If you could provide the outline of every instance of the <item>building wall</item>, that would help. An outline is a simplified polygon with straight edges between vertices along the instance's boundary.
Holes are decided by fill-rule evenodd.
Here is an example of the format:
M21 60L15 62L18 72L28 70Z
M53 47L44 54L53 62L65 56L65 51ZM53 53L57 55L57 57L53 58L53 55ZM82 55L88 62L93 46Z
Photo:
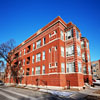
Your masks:
M93 79L97 79L100 78L100 60L96 61L91 62L92 66L92 75Z
M23 76L21 79L22 80L21 84L24 84L29 85L27 84L36 85L40 85L45 86L43 85L52 86L65 87L71 85L69 86L79 87L83 87L84 85L84 80L85 78L89 80L89 84L92 84L92 81L91 74L88 73L88 67L91 66L90 59L88 62L87 59L87 54L88 52L90 58L89 46L87 49L86 46L86 42L88 42L89 41L85 38L81 38L81 34L79 29L73 24L71 22L67 24L59 17L58 17L51 22L41 29L36 33L17 47L16 46L17 50L15 54L19 53L18 54L18 58L14 60L13 64L16 64L17 62L17 67L20 60L21 62L22 66L20 70L18 70L24 72ZM36 62L36 55L39 53L41 53L41 57L39 62ZM84 63L82 60L82 52L85 52L86 61ZM41 40L41 45L39 49L38 47L37 49L36 44L38 40ZM38 75L36 75L36 67L37 67L40 66L40 74ZM84 64L86 66L86 70L87 72L85 76L83 73L83 68ZM7 75L6 82L10 83L9 82L13 83L14 82L12 78L9 79L11 79L10 82ZM84 44L84 49L81 48L81 43L82 39L84 41L85 45ZM44 64L45 66L45 74L42 73L43 67ZM43 58L43 51L45 51L45 60L41 59ZM46 42L43 46L43 40L44 36L46 40ZM26 75L27 71L27 68L29 68L29 75ZM62 56L62 50L64 47L64 56ZM34 54L34 64L32 61L32 57ZM33 50L33 42L35 45L35 50ZM71 37L68 35L71 31L72 33ZM78 49L79 47L80 49L80 54L79 56ZM23 65L23 62L25 58L25 65ZM32 72L32 68L34 68L34 71L32 75ZM8 69L7 73L11 74ZM73 50L72 49L67 49L70 47L74 49ZM26 51L25 55L24 53L24 48ZM71 50L73 53L74 54L70 54ZM31 63L27 64L28 60ZM21 77L17 76L19 80L20 80L20 78ZM28 46L30 46L30 52ZM69 54L71 55L65 55L69 53ZM63 34L63 38L62 40L62 36ZM20 56L20 52L21 50L21 54ZM20 83L20 82L21 81L17 82ZM81 67L80 69L78 68ZM67 36L67 40L66 38ZM64 65L64 69L63 67Z

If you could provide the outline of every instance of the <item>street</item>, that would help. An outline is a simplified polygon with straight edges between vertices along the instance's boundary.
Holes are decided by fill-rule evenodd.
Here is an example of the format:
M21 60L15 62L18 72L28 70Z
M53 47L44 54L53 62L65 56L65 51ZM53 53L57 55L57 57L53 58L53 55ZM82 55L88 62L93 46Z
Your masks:
M58 96L54 94L53 95L49 93L43 92L41 92L38 90L23 88L19 87L21 88L17 87L14 87L0 86L0 100L91 100L92 97L92 100L100 100L100 86L96 86L93 88L83 90L79 91L75 91L65 90L65 92L66 96L61 96L61 94L58 94ZM63 92L64 91L60 92L63 93ZM48 92L50 91L49 89ZM96 92L97 91L99 92Z
M17 88L13 87L10 87L0 86L0 100L63 100L59 97L57 97L50 94L37 91L30 90L26 89Z

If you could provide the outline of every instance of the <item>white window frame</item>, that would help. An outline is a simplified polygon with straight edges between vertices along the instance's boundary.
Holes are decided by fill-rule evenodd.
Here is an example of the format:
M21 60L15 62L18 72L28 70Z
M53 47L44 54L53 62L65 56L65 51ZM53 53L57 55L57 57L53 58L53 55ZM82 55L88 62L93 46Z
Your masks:
M49 64L49 68L51 68L52 67L50 62Z
M36 56L36 62L39 62L41 59L41 53L38 53Z
M51 48L49 48L49 53L51 53Z
M22 53L20 50L20 57Z
M61 63L61 72L64 73L65 73L65 63Z
M36 43L36 47L39 48L41 47L41 40L38 40Z
M61 40L64 40L64 35L63 31L60 31L60 34Z
M34 67L32 67L32 75L34 75Z
M66 72L69 73L74 73L75 71L75 62L68 62L70 63L66 63Z
M78 62L78 72L82 72L82 66L81 62Z
M46 38L44 36L43 41L43 45L47 44L46 43Z
M43 51L42 56L42 60L45 60L45 51Z
M80 46L77 45L77 55L80 56L81 56L81 51Z
M66 57L69 56L75 55L74 54L74 46L73 45L66 48Z
M90 61L90 58L89 54L87 54L88 62Z
M86 52L82 53L82 60L85 61L85 53Z
M36 75L40 75L40 69L41 71L40 66L37 66L36 69L35 75L36 73Z
M64 57L64 47L61 47L61 56Z
M83 66L83 74L87 74L86 67L87 66Z
M45 65L43 65L42 68L42 74L45 74Z
M92 67L88 66L88 74L91 75L91 68Z
M73 29L70 30L65 33L65 39L68 40L72 38L73 36Z
M32 58L32 63L36 62L35 61L35 55L33 55Z
M35 50L35 43L33 43L33 50Z

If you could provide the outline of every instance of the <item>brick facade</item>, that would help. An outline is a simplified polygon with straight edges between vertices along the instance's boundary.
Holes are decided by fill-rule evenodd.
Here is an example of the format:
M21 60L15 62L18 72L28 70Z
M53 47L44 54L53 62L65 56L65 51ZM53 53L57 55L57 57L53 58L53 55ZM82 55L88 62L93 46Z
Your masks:
M65 88L71 86L69 87L76 88L80 88L84 86L84 81L85 83L87 79L89 84L92 84L92 77L88 70L92 70L88 68L91 67L90 54L89 49L89 44L86 48L86 43L90 44L89 43L89 41L85 38L81 37L81 34L79 29L73 24L71 22L67 24L59 16L56 18L44 27L42 28L18 46L15 48L17 48L16 52L14 56L18 55L18 59L13 61L13 64L17 66L17 68L20 60L22 64L21 69L23 72L23 77L21 83L19 80L18 84L28 85L32 85L36 86L37 85L41 86L56 87L61 87ZM7 70L7 75L8 75L5 80L6 80L6 83L10 83L9 82L13 83L13 78L11 78L7 77L10 76L10 72L11 71ZM83 62L82 57L82 53L85 53L85 59ZM86 66L86 72L84 75L83 71L83 67ZM36 42L40 40L41 40L40 46L41 47L37 48L39 43ZM81 44L82 40L84 42L84 46L82 48L82 42ZM34 59L33 63L32 61L32 56ZM15 76L19 79L21 77L17 76ZM88 60L87 53L89 57L89 59ZM24 58L25 60L25 65L24 62ZM34 43L34 48L33 46ZM34 54L34 58L33 56ZM44 69L43 68L44 65ZM33 71L32 69L33 67Z

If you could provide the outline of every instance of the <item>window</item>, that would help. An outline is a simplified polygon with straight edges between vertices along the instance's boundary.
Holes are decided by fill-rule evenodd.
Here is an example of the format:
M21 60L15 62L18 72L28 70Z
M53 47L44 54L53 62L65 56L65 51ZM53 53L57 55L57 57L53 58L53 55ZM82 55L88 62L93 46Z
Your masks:
M67 40L73 37L73 29L72 29L68 31L67 31L65 35L66 36L66 40Z
M46 38L44 36L43 41L43 45L46 44Z
M80 62L78 62L78 72L82 72L82 67Z
M37 41L37 47L38 49L41 45L41 40Z
M55 46L55 51L57 51L57 46Z
M73 62L69 63L67 63L67 72L75 72L75 63Z
M64 47L61 47L61 56L64 57Z
M25 54L26 48L25 50L24 48L24 56Z
M34 75L34 68L32 68L32 75Z
M86 42L86 46L88 49L89 46L88 42Z
M86 66L84 66L83 69L83 73L86 74L87 73L86 70Z
M42 61L43 60L45 60L45 51L43 51Z
M51 48L49 48L49 53L51 53Z
M65 64L63 63L61 63L61 72L65 72Z
M41 58L41 54L39 52L36 56L36 62L39 62Z
M35 43L33 43L33 50L35 50Z
M20 50L20 55L21 57L21 53L22 53Z
M88 53L87 55L88 59L88 61L90 61L90 57Z
M57 32L58 31L54 31L54 36Z
M51 36L51 32L49 35L49 39Z
M81 54L80 50L80 46L77 46L77 55L80 56Z
M45 65L43 65L42 68L42 74L45 74Z
M37 67L36 68L36 74L40 74L40 66L39 66Z
M49 62L49 68L51 68L51 64Z
M61 38L61 40L64 40L64 36L63 31L60 32Z
M57 62L56 61L55 66L57 66Z
M85 61L85 53L83 53L82 56L82 60Z
M88 68L88 73L91 74L91 69L89 65Z
M77 29L76 32L76 38L79 39L79 33Z
M35 58L33 54L32 59L32 63L36 62L35 61Z
M25 58L23 61L23 67L25 64Z
M69 46L71 47L67 47L66 50L66 56L70 56L74 54L74 46Z
M26 71L26 75L29 75L30 69L31 68L27 68Z
M84 48L84 41L81 41L81 47Z

